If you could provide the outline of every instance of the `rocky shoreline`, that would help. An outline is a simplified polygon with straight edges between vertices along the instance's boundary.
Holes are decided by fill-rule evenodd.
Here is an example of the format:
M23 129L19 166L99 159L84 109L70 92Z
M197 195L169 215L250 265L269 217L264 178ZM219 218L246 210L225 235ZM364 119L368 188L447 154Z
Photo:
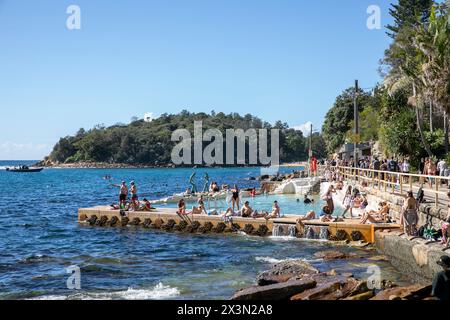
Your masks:
M369 283L365 280L358 279L349 273L338 274L334 269L324 272L320 272L310 264L302 260L289 260L273 265L272 268L257 275L256 280L256 285L239 290L233 295L232 300L435 300L431 295L431 285L425 285L415 284L407 286L398 286L394 283L381 279L374 283ZM345 253L338 251L330 250L316 253L316 257L326 260L339 259L358 259L358 255Z

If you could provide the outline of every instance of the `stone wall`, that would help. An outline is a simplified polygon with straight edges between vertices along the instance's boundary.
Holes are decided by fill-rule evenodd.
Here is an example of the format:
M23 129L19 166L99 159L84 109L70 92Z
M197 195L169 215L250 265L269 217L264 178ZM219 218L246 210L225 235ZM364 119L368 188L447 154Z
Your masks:
M375 246L379 251L388 257L393 266L413 280L422 284L429 284L437 272L442 271L442 268L436 263L442 255L450 255L449 252L443 251L443 246L437 242L432 242L421 238L407 237L399 231L377 231L375 234Z

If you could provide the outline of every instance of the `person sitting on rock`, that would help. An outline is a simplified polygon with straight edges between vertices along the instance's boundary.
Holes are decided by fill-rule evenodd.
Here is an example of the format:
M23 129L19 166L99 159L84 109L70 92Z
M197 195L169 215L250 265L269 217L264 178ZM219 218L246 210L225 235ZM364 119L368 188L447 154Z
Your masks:
M314 203L314 200L309 198L307 194L305 194L304 199L304 204L309 204Z

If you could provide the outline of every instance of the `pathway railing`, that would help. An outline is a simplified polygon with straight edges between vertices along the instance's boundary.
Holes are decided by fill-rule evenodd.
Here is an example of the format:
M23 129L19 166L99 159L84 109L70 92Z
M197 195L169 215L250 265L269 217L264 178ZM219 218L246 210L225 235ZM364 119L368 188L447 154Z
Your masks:
M428 175L407 173L387 171L341 166L327 168L337 169L341 179L360 183L361 184L364 182L370 187L386 191L384 192L390 191L404 195L409 191L417 192L421 187L424 192L425 197L432 198L436 207L440 204L439 200L441 200L441 204L447 202L448 187L450 183L450 177L447 177L435 175ZM327 169L325 166L320 166L319 171L320 174L324 174Z

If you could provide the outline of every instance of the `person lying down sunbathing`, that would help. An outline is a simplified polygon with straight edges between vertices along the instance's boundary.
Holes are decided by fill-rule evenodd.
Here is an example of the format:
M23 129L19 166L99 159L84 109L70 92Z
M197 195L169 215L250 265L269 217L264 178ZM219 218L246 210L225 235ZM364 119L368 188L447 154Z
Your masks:
M389 216L390 207L388 203L384 201L379 203L379 210L377 211L371 210L367 212L368 211L365 211L359 223L364 224L368 221L372 223L383 223L388 222Z

